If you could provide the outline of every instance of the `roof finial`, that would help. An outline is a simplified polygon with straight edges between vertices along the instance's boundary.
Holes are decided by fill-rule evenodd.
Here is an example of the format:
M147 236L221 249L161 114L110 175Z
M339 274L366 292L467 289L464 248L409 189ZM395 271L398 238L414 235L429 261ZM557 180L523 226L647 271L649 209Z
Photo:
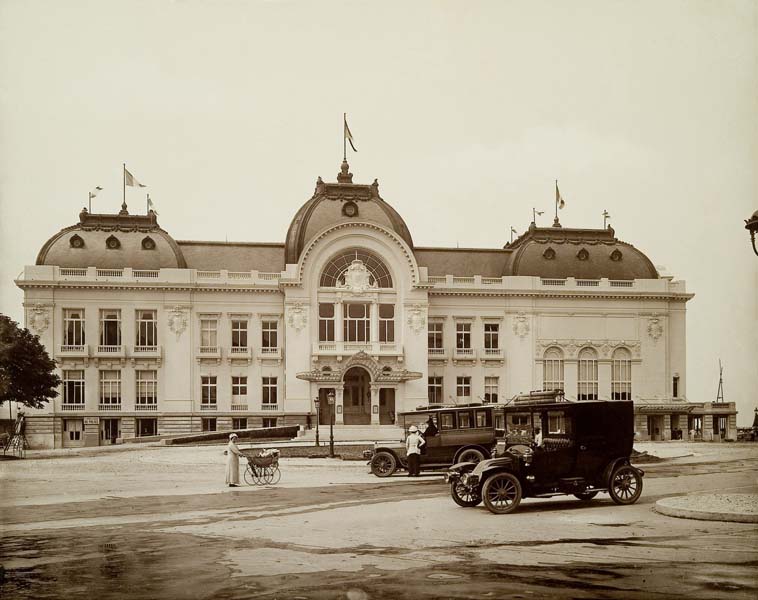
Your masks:
M338 183L352 183L352 179L353 175L349 171L349 165L346 160L343 160L341 166L341 172L337 175L337 179Z

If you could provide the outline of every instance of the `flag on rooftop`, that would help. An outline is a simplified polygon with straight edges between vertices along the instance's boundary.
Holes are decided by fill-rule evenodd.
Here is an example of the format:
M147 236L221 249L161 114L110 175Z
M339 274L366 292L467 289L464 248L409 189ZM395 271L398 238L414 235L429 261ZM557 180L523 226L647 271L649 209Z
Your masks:
M148 214L151 210L156 215L160 214L155 210L155 206L153 202L150 198L149 193L147 196L147 202Z
M96 197L99 191L102 191L103 188L99 186L96 186L93 191L89 193L90 198L92 198Z
M124 167L124 186L141 187L145 187L147 186L141 183Z
M354 152L358 152L354 145L354 141L346 119L346 114L344 114L344 137L349 143Z
M565 205L565 202L561 195L558 187L557 180L556 181L555 185L556 199L556 203L558 207L558 208L563 209Z

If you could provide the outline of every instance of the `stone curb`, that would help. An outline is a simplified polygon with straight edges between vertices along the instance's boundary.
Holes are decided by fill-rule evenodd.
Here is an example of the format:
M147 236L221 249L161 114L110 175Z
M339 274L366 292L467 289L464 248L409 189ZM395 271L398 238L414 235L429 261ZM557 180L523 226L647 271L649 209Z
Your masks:
M657 501L654 506L654 510L659 513L671 517L701 520L747 523L758 523L758 494L733 494L728 496L724 495L709 494L707 495L695 495L666 498ZM724 499L738 500L743 504L752 504L752 510L741 510L737 508L726 506Z

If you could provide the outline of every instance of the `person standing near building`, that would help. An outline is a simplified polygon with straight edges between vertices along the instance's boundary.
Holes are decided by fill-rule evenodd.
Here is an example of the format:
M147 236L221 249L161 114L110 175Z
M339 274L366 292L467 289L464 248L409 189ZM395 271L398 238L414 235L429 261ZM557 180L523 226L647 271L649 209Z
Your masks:
M227 450L226 483L229 487L238 487L240 482L239 473L239 458L242 454L237 444L238 435L232 433L229 437L229 441Z
M408 462L409 477L416 477L420 475L420 460L421 448L425 443L423 437L419 434L418 429L414 424L409 429L408 435L406 439L406 451Z

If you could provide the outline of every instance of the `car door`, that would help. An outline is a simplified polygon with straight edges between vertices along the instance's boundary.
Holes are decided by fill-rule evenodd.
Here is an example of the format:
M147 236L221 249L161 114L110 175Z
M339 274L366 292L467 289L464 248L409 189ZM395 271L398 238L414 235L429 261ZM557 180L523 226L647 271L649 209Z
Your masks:
M532 463L532 473L535 477L535 484L542 486L552 485L560 479L577 476L575 469L576 463L576 448L574 436L572 415L563 409L547 409L539 412L539 418L535 414L534 419L535 426L539 422L543 433L541 446L535 448Z

